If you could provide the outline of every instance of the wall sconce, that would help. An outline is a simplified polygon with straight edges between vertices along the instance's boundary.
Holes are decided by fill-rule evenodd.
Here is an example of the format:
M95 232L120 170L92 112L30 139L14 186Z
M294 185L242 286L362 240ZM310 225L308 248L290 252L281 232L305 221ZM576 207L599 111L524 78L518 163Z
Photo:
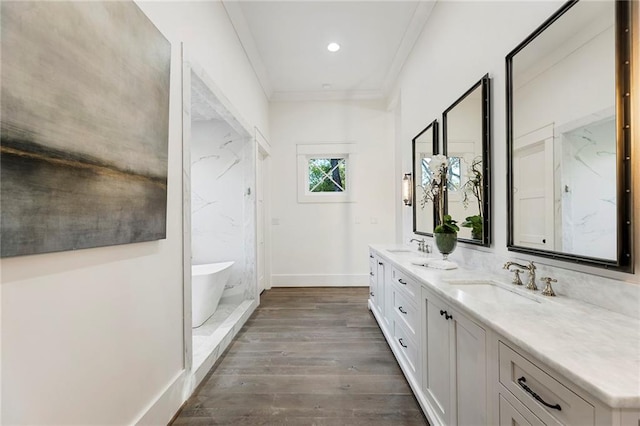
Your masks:
M412 174L407 172L402 179L402 198L405 206L412 206L413 197L413 193Z

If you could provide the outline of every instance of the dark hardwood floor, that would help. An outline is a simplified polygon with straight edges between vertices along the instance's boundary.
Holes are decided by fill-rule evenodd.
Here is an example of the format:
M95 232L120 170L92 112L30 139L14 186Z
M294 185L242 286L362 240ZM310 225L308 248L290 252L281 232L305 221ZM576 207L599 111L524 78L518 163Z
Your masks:
M367 305L368 288L276 288L263 293L260 306L248 321L231 345L180 412L173 425L400 425L424 425L428 424Z

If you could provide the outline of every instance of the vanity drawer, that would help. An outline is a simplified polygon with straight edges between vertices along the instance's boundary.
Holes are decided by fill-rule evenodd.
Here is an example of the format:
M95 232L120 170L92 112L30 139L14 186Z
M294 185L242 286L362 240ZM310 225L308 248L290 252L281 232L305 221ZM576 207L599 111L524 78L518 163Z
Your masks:
M520 404L516 404L518 408L514 407L502 394L499 394L499 426L512 426L516 425L521 426L546 426L525 407Z
M392 268L392 279L394 283L398 284L398 287L404 291L410 300L414 303L418 300L420 293L420 287L414 279L410 278L405 274L401 272L396 268Z
M411 370L411 372L415 378L419 377L417 372L418 350L418 346L415 342L415 339L411 336L415 335L407 330L402 321L395 319L393 327L394 333L394 342L399 349L403 357Z
M546 424L575 425L593 425L595 421L595 408L568 388L531 362L520 355L502 342L499 342L499 381L507 389L522 403ZM549 407L539 400L541 400L556 408Z
M407 331L411 333L411 337L415 340L416 332L418 328L420 316L420 312L413 301L410 302L404 292L399 291L394 287L393 294L393 309L397 320L402 322L407 329Z

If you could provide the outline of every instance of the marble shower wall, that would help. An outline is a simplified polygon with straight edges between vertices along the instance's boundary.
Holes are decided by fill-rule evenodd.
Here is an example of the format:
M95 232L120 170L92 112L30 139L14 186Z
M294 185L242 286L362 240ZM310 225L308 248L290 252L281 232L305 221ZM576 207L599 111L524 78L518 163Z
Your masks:
M224 120L210 120L192 122L191 151L191 175L192 263L197 264L234 261L230 278L222 297L236 296L243 300L248 289L254 287L249 285L255 272L255 257L247 255L252 252L255 237L251 203L253 194L247 194L247 176L253 176L252 145L246 138L240 136Z
M615 259L617 253L616 238L617 233L616 224L617 211L616 202L616 147L614 118L583 126L561 134L559 143L562 147L561 174L561 226L562 246L563 251L599 258Z

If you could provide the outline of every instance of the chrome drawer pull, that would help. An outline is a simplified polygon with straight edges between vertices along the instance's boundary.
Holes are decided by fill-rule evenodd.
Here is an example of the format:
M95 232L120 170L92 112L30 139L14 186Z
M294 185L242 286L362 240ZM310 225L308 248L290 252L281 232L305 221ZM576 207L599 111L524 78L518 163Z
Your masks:
M403 310L402 306L398 307L399 311L404 314L407 314L407 311Z
M399 277L398 282L401 284L406 285L407 283L401 279Z
M544 401L539 395L534 392L525 384L526 380L525 377L522 377L517 380L519 385L528 393L535 399L542 404L547 407L561 411L561 406L558 404L552 405Z
M403 348L407 348L408 346L404 344L403 340L401 339L403 338L399 338L398 340L400 344Z

